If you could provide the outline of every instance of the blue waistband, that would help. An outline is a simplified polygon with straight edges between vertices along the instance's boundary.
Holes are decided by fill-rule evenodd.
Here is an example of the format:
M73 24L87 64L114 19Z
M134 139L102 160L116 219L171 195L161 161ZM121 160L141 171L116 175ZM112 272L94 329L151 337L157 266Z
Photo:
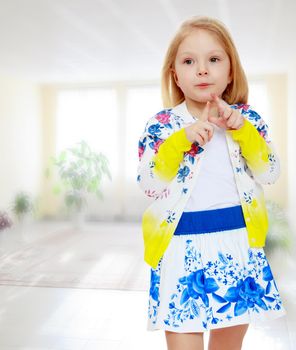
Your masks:
M217 209L201 211L191 212L183 212L176 229L173 235L200 234L242 228L246 226L243 214L242 208L239 204L239 206Z

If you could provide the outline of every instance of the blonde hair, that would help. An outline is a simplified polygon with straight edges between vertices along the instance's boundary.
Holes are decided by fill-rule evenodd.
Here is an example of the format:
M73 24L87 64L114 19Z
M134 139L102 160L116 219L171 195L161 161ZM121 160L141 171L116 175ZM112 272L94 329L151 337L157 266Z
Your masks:
M183 23L173 38L169 46L164 60L161 77L161 84L162 98L164 107L174 107L185 100L184 94L175 82L173 70L176 57L179 46L186 36L196 29L204 29L215 35L222 45L230 60L230 70L231 80L223 94L222 97L228 104L241 103L247 103L248 97L248 85L246 77L240 61L238 53L230 34L222 22L208 17L194 16Z

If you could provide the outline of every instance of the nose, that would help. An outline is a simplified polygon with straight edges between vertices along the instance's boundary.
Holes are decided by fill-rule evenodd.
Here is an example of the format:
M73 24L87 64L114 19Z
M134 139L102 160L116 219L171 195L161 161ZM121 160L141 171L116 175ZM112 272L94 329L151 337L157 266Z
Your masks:
M208 75L208 71L205 63L204 62L200 62L200 63L197 68L197 75L199 76L203 76Z
M205 69L198 69L198 72L197 72L199 76L203 76L208 75L208 71Z

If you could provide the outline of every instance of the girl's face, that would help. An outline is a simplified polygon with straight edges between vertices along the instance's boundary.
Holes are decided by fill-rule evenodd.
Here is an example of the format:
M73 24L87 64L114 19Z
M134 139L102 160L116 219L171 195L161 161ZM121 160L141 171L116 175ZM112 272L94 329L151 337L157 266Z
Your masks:
M174 76L176 83L183 92L186 101L189 105L202 108L205 103L212 100L211 93L221 97L227 86L231 82L230 71L230 61L228 56L223 47L215 36L208 31L203 29L196 29L189 34L181 43L178 49L175 62Z

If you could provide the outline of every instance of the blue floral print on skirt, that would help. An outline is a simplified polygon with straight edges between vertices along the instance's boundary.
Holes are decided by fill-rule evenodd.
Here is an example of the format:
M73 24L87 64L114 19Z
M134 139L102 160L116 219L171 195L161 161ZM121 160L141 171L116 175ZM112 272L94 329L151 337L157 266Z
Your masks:
M156 269L151 269L151 278L149 294L148 321L148 330L166 329L175 332L202 332L212 329L250 323L259 323L280 317L286 314L280 295L269 264L265 255L263 248L250 248L248 242L248 235L245 227L237 229L201 234L174 235L163 257L160 261Z

